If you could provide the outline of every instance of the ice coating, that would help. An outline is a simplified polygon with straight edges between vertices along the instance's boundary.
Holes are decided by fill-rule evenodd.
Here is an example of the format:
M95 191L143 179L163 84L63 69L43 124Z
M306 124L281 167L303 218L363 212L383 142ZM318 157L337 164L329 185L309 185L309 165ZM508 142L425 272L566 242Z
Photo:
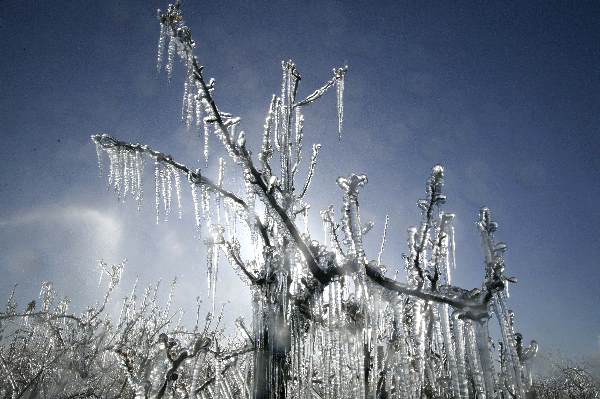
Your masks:
M214 97L215 81L204 81L203 70L193 53L194 45L189 28L184 25L179 2L158 15L161 25L159 47L167 45L166 75L172 76L176 56L183 62L186 75L181 112L185 125L203 124L202 154L207 165L209 136L214 133L223 153L233 161L226 178L219 148L211 149L219 160L216 181L146 146L126 143L105 135L92 136L100 153L109 155L108 182L120 200L130 196L141 199L143 158L154 161L156 220L167 218L176 199L179 216L185 193L180 181L181 173L188 178L196 228L204 231L206 284L212 315L217 313L214 298L221 285L218 271L225 259L252 290L252 324L246 329L249 351L239 355L239 364L214 356L205 364L190 361L189 373L195 397L312 398L415 398L429 397L468 398L525 397L530 388L524 359L535 353L535 346L519 357L514 318L507 307L506 286L516 280L505 275L504 253L507 244L494 241L498 226L487 207L482 209L477 225L482 237L485 262L483 286L468 290L453 285L452 273L457 264L452 213L445 213L444 170L440 164L433 167L426 184L424 197L416 202L420 220L409 230L405 257L406 281L387 275L381 258L385 247L391 243L386 215L379 252L370 255L362 239L373 225L361 222L359 197L368 180L366 175L354 174L336 179L341 192L341 214L336 217L333 206L321 212L324 239L307 227L310 204L307 199L318 160L320 144L304 145L310 137L304 130L304 117L310 117L308 109L335 85L337 126L340 137L344 119L344 89L347 67L335 68L332 77L306 97L299 97L301 76L293 61L282 61L281 91L271 98L262 132L257 168L249 148L252 135L239 129L240 119L218 109ZM306 177L297 185L297 173L306 147L312 149ZM499 323L502 352L490 345L490 321ZM233 172L241 174L242 195L229 189ZM157 367L154 372L158 380L168 371ZM251 242L251 250L242 252L242 242ZM248 232L250 240L241 240L241 232ZM144 387L138 380L135 387L143 393ZM207 375L206 384L195 379Z

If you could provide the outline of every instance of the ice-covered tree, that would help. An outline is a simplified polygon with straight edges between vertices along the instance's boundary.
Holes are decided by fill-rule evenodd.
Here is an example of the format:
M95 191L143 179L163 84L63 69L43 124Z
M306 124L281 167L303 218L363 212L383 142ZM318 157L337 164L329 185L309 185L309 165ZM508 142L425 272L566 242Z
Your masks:
M292 61L282 62L281 92L271 98L259 147L254 155L246 145L246 137L239 118L218 108L215 81L205 78L205 70L195 53L191 29L184 24L180 2L159 13L158 69L172 76L176 60L181 60L185 72L182 117L188 127L202 130L204 138L202 153L209 160L209 136L214 135L244 183L239 191L224 179L225 160L220 157L218 175L213 179L146 145L128 143L104 134L94 135L100 167L105 169L109 184L120 199L132 198L140 204L144 198L145 170L153 167L156 221L182 213L182 198L189 190L198 237L206 243L208 289L214 300L221 261L223 256L252 292L252 324L238 320L238 339L215 339L215 335L196 329L185 332L186 341L174 343L167 333L129 332L117 323L122 339L137 337L142 341L106 346L120 362L125 377L119 396L203 398L524 398L532 392L528 363L538 349L534 341L526 348L515 330L514 317L507 304L506 286L516 281L505 274L504 253L507 246L494 238L498 226L487 207L480 209L478 223L486 262L482 286L467 290L454 285L451 272L455 268L453 214L444 212L444 168L436 164L426 184L425 197L416 202L422 218L416 227L409 228L407 254L396 262L406 268L407 280L386 274L388 269L381 261L388 224L384 226L379 253L367 254L362 240L373 226L360 220L359 197L368 180L363 174L337 178L342 203L338 215L332 206L319 212L326 238L317 242L318 233L309 231L307 193L316 170L320 144L312 145L310 155L305 154L303 112L330 91L337 95L338 132L341 136L344 117L343 96L347 67L335 68L329 80L304 98L300 93L301 75ZM492 339L488 326L493 319L499 326L499 341ZM300 176L301 162L308 163L306 176ZM7 318L19 314L13 310L2 314Z

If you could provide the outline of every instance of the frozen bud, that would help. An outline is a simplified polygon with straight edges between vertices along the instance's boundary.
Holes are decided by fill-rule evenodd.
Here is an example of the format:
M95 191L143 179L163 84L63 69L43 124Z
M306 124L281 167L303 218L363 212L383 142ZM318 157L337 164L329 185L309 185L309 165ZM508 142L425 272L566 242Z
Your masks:
M494 252L499 253L505 253L508 248L507 244L506 244L503 242L499 242L495 245L494 250Z
M432 169L432 176L437 179L441 179L443 178L444 170L443 166L438 164L439 165L435 165Z
M240 131L240 132L237 139L237 143L238 147L243 148L245 147L246 141L245 133L244 131Z
M428 209L429 205L429 201L425 199L420 199L417 201L417 205L421 210L425 211Z
M446 201L446 196L444 195L437 195L434 197L434 201L438 204L444 204Z
M489 208L485 207L482 207L479 212L479 220L484 224L488 224L490 220L490 212Z
M270 177L267 188L269 192L272 192L274 188L276 188L279 184L277 176L274 176L274 175Z
M524 351L524 360L529 360L535 357L536 356L539 349L539 347L538 343L534 340L533 339L530 343L529 347Z
M339 187L343 190L349 195L358 194L358 188L362 187L368 183L368 179L366 175L362 174L360 175L352 174L348 177L338 177L336 181Z

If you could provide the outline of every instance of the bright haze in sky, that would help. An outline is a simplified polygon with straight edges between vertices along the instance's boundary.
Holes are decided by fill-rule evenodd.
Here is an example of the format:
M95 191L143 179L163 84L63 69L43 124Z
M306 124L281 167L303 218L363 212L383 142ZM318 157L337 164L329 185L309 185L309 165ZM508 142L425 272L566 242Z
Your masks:
M305 147L317 142L323 145L311 196L310 218L316 238L320 238L319 210L333 203L338 210L342 199L334 178L354 172L370 176L361 200L363 219L377 223L369 238L369 256L374 259L386 214L390 216L389 240L382 261L402 270L407 228L420 220L415 202L424 195L425 182L433 164L442 163L446 171L447 212L456 213L457 255L456 284L466 288L480 287L485 268L475 222L480 205L489 206L501 227L496 237L508 244L507 273L520 281L510 288L510 302L525 340L537 339L543 351L580 356L600 355L600 243L598 231L600 224L600 2L506 2L484 5L477 2L339 2L187 1L183 12L198 44L196 53L208 77L216 77L216 98L222 110L241 116L249 147L257 149L270 96L280 90L281 60L293 58L302 76L300 95L308 94L330 76L332 67L349 65L345 95L345 125L342 140L338 141L334 93L306 112ZM89 135L106 132L125 141L146 143L193 168L203 167L200 132L186 130L181 121L182 67L177 64L172 82L155 70L159 26L155 10L168 4L155 1L40 2L7 0L0 7L1 50L0 146L0 297L7 298L15 282L22 304L36 296L42 279L53 281L60 293L72 297L75 305L100 299L96 261L127 262L120 297L127 295L137 277L142 285L179 278L175 302L191 312L198 295L208 307L204 246L195 236L188 192L183 217L155 224L152 174L146 173L146 203L138 213L134 202L119 203L98 176L95 151ZM249 314L249 292L224 263L219 278L219 301L230 315ZM225 179L232 189L240 189L239 171L229 161ZM203 172L214 175L219 144L212 138L210 167Z

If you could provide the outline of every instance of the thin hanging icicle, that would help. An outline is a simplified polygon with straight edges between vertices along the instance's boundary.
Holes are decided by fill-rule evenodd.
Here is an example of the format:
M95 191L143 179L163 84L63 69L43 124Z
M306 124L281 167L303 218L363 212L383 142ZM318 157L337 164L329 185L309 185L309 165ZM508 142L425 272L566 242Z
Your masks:
M188 103L189 83L187 78L184 83L184 87L182 99L181 116L182 121L187 123L188 115Z
M343 101L345 78L345 69L341 68L335 71L336 77L337 111L338 121L338 136L341 141L343 121L344 115L344 106Z
M200 91L198 91L198 92L194 97L195 117L196 127L199 128L202 122L202 105Z
M177 205L178 214L178 218L180 219L182 218L182 214L181 189L181 177L179 173L175 167L171 166L170 165L171 172L173 176L174 180L175 189Z
M205 163L205 165L208 165L209 153L209 134L210 136L209 127L209 123L208 123L205 118L203 125L203 130L204 138L203 136L204 141L203 146L203 152Z
M455 231L454 226L451 226L451 238L452 256L452 260L453 270L456 270L456 254L455 235Z
M135 167L136 169L135 158L135 152L128 151L127 155L128 171L128 182L130 195L134 198L136 197L137 181Z
M154 180L155 184L155 209L156 223L159 224L160 218L160 210L161 194L160 196L161 191L160 187L161 183L161 177L159 161L155 160Z
M217 185L220 187L222 187L224 179L225 167L226 162L225 161L221 156L219 159L219 165L218 174Z
M195 111L194 100L194 94L190 92L187 95L187 99L186 104L187 106L185 124L186 122L186 126L189 130L191 128L193 124Z
M136 195L136 201L138 205L138 210L140 210L142 205L143 197L143 180L142 178L144 166L144 159L139 152L135 152L136 175L137 186Z
M225 167L225 161L221 156L219 159L219 163L217 181L217 186L222 188L223 183ZM220 226L222 222L221 213L222 209L222 205L221 196L216 193L215 198L217 217L217 224Z
M161 68L162 68L163 58L164 49L165 45L165 41L167 34L167 27L163 24L161 22L160 27L160 32L158 44L157 55L157 72L160 72Z
M176 50L176 40L173 36L169 35L169 40L167 52L167 65L166 63L165 68L169 81L172 77L173 67L174 62L174 58Z
M469 320L464 322L464 333L466 344L466 352L468 360L471 376L476 393L476 398L486 399L487 396L486 387L484 383L484 370L482 369L481 360L478 352L475 332L473 322Z
M164 221L168 221L168 217L170 212L170 189L168 193L167 175L168 171L162 166L159 171L160 179L160 183L161 195L163 204L164 216Z
M381 262L381 257L383 253L386 241L387 232L389 220L389 215L386 215L385 219L384 228L381 241L379 252L377 258L377 265L380 266Z
M130 181L129 158L129 153L125 150L121 150L122 165L123 187L123 193L122 198L124 202L129 191L130 185Z
M211 301L211 307L213 315L215 314L215 304L216 290L218 275L219 259L218 242L223 238L219 235L223 233L219 229L220 226L213 226L212 228L208 251L207 252L208 270L207 270L209 282L209 294Z
M104 172L103 163L102 153L102 149L101 145L97 142L95 142L95 143L97 158L99 172L99 176L102 177Z
M190 182L190 186L192 194L192 198L194 210L194 218L197 231L200 232L201 222L201 211L200 213L201 207L201 201L199 197L197 185L193 182Z

